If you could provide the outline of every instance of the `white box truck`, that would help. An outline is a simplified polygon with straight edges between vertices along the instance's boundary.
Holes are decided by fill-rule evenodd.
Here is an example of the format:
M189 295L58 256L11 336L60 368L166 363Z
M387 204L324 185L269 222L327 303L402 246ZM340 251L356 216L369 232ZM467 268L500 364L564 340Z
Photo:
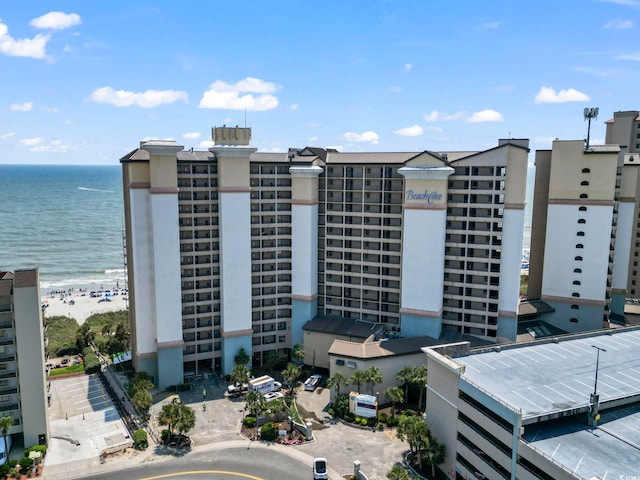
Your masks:
M266 375L250 380L248 391L256 391L260 392L264 394L280 390L282 386L280 382L275 381L272 377Z

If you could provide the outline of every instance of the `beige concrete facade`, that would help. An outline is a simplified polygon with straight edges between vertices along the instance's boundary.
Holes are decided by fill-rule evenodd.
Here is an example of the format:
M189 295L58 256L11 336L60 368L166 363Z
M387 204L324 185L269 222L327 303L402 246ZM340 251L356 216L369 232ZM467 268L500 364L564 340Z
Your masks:
M47 442L49 438L49 424L47 414L47 394L44 345L44 327L41 306L38 269L30 269L11 272L0 272L0 416L9 416L15 421L8 434L23 434L25 447Z

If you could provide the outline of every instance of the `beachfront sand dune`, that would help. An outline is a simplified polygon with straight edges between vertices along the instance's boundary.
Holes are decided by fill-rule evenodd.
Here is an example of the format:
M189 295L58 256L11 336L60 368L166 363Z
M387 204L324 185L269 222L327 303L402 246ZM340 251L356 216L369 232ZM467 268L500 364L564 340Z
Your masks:
M46 307L44 311L47 317L60 316L66 316L75 319L81 326L92 314L95 314L128 309L128 303L126 295L119 294L105 297L103 293L101 297L91 297L88 291L82 292L78 289L74 289L71 293L59 294L61 293L45 293L41 295L41 300Z

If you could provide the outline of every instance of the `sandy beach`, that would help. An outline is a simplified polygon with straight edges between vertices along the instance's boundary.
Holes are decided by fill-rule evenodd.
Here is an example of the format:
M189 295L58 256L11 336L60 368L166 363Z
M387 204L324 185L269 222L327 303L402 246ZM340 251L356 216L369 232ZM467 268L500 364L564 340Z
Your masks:
M87 318L94 314L120 310L124 310L128 308L128 301L126 293L111 291L106 297L104 292L94 293L101 296L91 296L91 292L87 289L76 289L64 293L56 292L43 292L41 295L41 301L46 307L44 311L47 317L60 316L65 316L73 318L81 325L85 322Z

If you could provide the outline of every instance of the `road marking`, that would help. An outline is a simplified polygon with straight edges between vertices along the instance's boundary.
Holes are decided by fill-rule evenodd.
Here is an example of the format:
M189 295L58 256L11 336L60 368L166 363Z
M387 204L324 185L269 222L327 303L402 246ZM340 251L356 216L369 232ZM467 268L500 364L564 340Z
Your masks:
M246 478L253 480L265 480L261 477L258 477L238 472L227 471L217 470L204 470L200 471L188 471L169 474L165 474L151 477L146 477L139 480L152 480L175 477L179 476L192 475L202 475L217 474L230 475L239 477Z
M390 429L388 430L384 430L384 432L389 439L390 441L394 442L398 441L398 440L395 429Z

